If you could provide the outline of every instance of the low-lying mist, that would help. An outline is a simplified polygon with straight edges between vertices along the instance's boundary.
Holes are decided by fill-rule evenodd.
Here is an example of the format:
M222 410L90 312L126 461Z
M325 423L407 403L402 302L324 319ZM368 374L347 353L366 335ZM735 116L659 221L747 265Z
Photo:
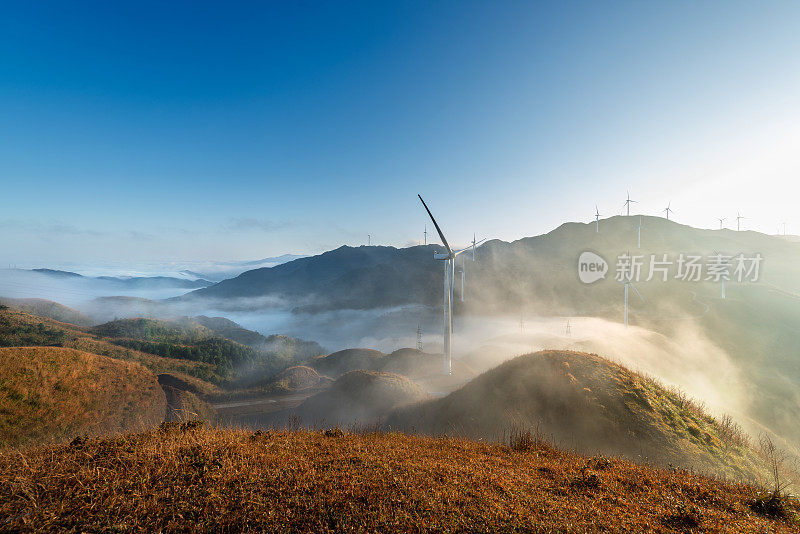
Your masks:
M68 276L56 276L18 269L2 269L0 273L0 297L15 298L37 298L51 300L70 307L79 308L87 306L89 302L96 298L114 296L133 297L154 300L165 299L182 295L188 291L186 287L172 286L168 282L153 288L127 287L114 281L88 277Z

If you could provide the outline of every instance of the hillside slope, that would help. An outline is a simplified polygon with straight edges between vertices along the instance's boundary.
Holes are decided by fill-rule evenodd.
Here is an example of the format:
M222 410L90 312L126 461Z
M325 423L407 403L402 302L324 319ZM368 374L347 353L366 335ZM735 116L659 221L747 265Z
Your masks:
M263 295L273 295L292 298L302 297L305 309L369 308L381 306L388 302L400 304L418 302L435 305L434 292L441 274L432 258L435 250L442 247L430 245L398 249L393 247L354 247L344 246L317 256L300 258L274 267L255 269L203 289L196 290L172 301L189 301L199 298L214 299L220 302Z
M668 390L657 383L596 355L569 351L544 351L515 358L483 374L446 397L396 411L385 422L391 428L410 429L435 435L452 433L478 438L495 439L511 428L536 428L559 444L589 453L620 454L639 460L692 467L739 478L757 477L763 470L758 457L747 445L738 429L731 425L725 426L679 393Z
M11 347L50 346L59 346L132 362L138 363L146 367L154 373L175 372L186 374L205 380L219 381L221 379L211 364L183 359L164 357L136 350L111 343L95 334L89 329L10 309L0 309L0 346Z
M758 495L753 487L725 483L680 470L657 470L614 459L581 457L541 445L512 447L447 439L433 439L394 434L353 435L334 432L244 432L213 430L187 425L122 438L90 440L66 446L42 448L0 456L0 530L45 532L126 530L131 531L312 532L709 532L730 533L755 532L796 533L798 506L792 505L785 518L765 517L752 510Z
M90 326L94 323L90 317L77 310L53 301L42 299L33 298L23 299L0 298L0 305L7 306L30 314L48 318L58 321L69 323L80 326Z
M299 417L302 423L313 426L323 423L327 425L373 424L396 408L423 401L430 398L424 389L408 378L397 374L362 370L355 370L344 374L334 381L328 388L304 401L297 409L291 410L291 415ZM276 414L277 418L276 422L280 422L280 415Z
M198 318L210 327L205 326L187 317L175 320L141 318L117 319L94 327L91 331L113 343L122 346L167 357L175 357L212 364L219 375L242 386L247 386L297 363L301 363L321 353L321 348L315 342L308 342L280 335L262 336L258 333L247 330L227 319L202 317ZM228 334L237 339L253 341L252 345L244 344L222 335Z
M0 446L16 445L29 442L68 439L81 434L101 434L152 427L164 420L166 408L165 395L154 375L140 365L66 348L46 347L0 348Z

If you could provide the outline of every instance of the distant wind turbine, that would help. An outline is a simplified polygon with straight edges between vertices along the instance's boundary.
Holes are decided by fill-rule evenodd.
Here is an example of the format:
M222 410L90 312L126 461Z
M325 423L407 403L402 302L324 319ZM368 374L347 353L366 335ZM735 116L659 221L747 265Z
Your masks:
M723 229L723 222L727 219L723 217L724 218L717 218L720 224L720 229Z
M671 200L668 204L667 208L664 209L666 210L662 210L666 213L666 219L669 220L669 217L670 213L674 213L674 210L671 209Z
M460 271L461 277L461 282L460 299L463 304L464 301L464 280L465 272L463 266Z
M425 225L424 230L424 245L427 245L427 225Z
M725 278L726 277L722 276L720 277L721 283L721 299L726 299L725 286ZM720 257L721 259L722 255L718 251L714 251L715 255ZM722 263L726 265L729 264L729 260L728 262L727 260Z
M633 203L637 202L637 201L630 199L630 195L628 190L627 194L627 198L624 205L626 206L627 210L627 216L630 216L630 204Z
M368 234L368 246L371 246L371 236L372 235Z
M571 327L569 319L567 321L565 332L566 332L566 336L571 336Z
M638 229L638 248L641 248L641 231L643 227L642 220L642 216L640 216L640 219Z
M446 253L434 253L434 259L444 261L443 308L443 316L444 320L443 331L443 348L444 372L447 376L452 374L452 315L453 295L455 271L455 258L462 253L469 250L471 246L454 252L450 247L442 231L422 197L418 193L418 196L433 223L435 228L447 251ZM472 248L478 243L473 243Z
M599 219L601 215L599 214L599 210L596 204L596 212L595 216L596 220L596 232L599 233Z
M633 289L637 296L644 302L646 301L644 299L632 283L631 280L631 275L630 273L624 282L619 282L624 285L625 289L624 294L625 303L624 314L624 324L627 329L629 322L628 299L629 287Z
M737 224L737 231L740 231L740 222L741 220L746 218L746 217L739 215L741 214L737 212L737 218L736 216Z
M787 223L785 222L782 223L783 227L783 235L786 236L787 234Z

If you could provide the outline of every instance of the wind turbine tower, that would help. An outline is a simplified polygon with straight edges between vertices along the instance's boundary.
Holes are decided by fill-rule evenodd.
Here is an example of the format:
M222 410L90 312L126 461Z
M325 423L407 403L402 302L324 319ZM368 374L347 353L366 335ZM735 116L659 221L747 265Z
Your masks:
M664 210L663 210L666 214L666 219L669 220L670 213L674 213L674 210L671 209L671 201L670 201L667 208Z
M725 278L723 275L721 278L720 276L721 286L721 299L725 300L726 298L725 285ZM721 253L717 251L714 251L714 254L718 256L722 257ZM726 266L730 263L727 259L724 263Z
M718 221L719 219L720 226L720 230L724 229L723 228L723 222L727 219L723 217L724 218L717 218Z
M638 229L638 248L641 248L641 231L643 227L642 222L642 216L640 216L640 219Z
M627 198L625 202L625 205L627 209L627 216L630 216L630 207L631 203L633 203L637 202L637 201L630 199L630 195L628 190L627 197Z
M736 216L737 224L737 231L740 231L740 221L746 217L739 215L741 214L737 212L737 218Z
M631 280L632 275L633 274L629 273L624 282L620 282L624 285L624 324L627 329L629 322L629 310L628 306L629 294L629 286L644 303L645 301L644 299L632 283Z
M449 245L442 231L422 197L418 196L433 223L436 230L447 252L434 254L434 259L443 261L444 272L443 295L443 362L444 374L448 375L452 375L452 318L453 296L455 269L455 257L470 249L470 246L454 252Z
M368 234L368 246L371 246L371 236L372 235Z
M472 260L474 263L475 259L475 253L476 245L480 242L476 242L476 236L474 232L473 236L473 240L471 245L472 247ZM483 241L482 239L481 242Z
M566 336L569 337L571 336L571 327L569 319L567 320L566 329Z
M599 210L596 204L596 212L595 216L596 220L596 232L599 233L599 218L601 215L599 214Z

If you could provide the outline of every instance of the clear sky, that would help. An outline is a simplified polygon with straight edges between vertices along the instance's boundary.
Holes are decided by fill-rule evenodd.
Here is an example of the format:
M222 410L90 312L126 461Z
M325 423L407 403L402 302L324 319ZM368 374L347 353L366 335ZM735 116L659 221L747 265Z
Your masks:
M634 211L655 215L671 201L676 221L713 228L724 215L730 227L739 209L746 227L773 234L785 220L790 233L800 233L797 204L800 186L800 2L332 2L4 2L0 12L0 262L9 263L255 259L285 253L317 253L343 244L362 245L370 232L374 243L401 246L421 240L426 217L415 195L423 194L453 243L464 244L473 234L510 240L546 232L568 220L591 221L596 203L604 216L620 214L627 189L638 202Z

